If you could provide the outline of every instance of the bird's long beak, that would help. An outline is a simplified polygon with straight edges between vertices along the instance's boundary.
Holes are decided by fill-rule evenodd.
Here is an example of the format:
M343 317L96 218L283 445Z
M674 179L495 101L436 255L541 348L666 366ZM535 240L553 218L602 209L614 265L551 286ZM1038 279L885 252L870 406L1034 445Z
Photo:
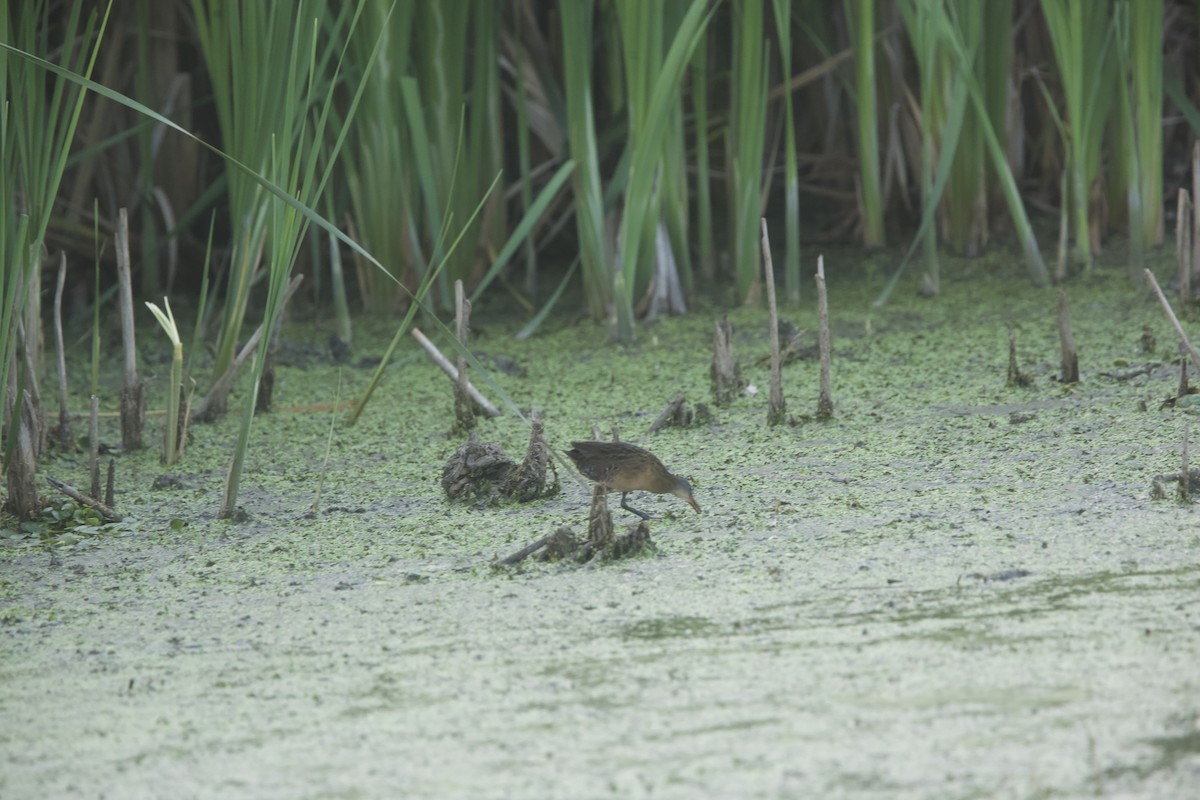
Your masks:
M694 508L697 513L701 513L701 509L697 502L693 496L688 496L686 499L689 504Z

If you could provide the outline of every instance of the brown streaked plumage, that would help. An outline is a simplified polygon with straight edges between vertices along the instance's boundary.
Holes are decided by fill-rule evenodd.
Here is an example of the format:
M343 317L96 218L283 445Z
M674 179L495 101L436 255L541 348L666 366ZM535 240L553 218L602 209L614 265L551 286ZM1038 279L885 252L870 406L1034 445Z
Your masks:
M566 451L582 475L612 491L622 492L621 507L645 519L651 516L627 505L626 497L629 492L638 490L661 494L669 493L684 499L699 513L701 509L695 499L688 481L669 472L659 459L647 450L624 442L572 442L573 449Z

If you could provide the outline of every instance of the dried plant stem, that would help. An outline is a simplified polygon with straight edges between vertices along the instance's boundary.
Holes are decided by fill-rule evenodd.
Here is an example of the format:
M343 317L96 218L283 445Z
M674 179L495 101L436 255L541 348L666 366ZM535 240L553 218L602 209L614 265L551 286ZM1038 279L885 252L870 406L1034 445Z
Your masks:
M817 417L822 420L832 417L834 407L831 388L831 337L829 325L827 293L823 262L823 254L818 259L817 271L815 276L817 291L819 322L818 341L820 372L820 391L817 407Z
M1057 319L1060 336L1061 354L1061 382L1066 383L1076 383L1080 380L1078 361L1078 355L1073 338L1067 301L1063 289L1058 290L1058 302Z
M53 315L59 387L59 399L60 403L58 436L60 449L65 452L73 448L73 439L68 408L68 392L62 319L62 301L66 275L66 252L61 252L58 272Z
M454 382L455 430L461 433L473 429L476 425L474 406L467 388L469 384L467 376L468 365L464 353L468 345L470 309L470 302L466 299L462 280L456 280L454 286L456 319L455 334L462 349L457 358L457 377Z
M412 335L424 349L437 366L443 370L451 379L457 382L458 378L458 370L418 328L412 329ZM478 389L468 382L467 390L473 400L490 416L499 416L502 412L485 398Z
M90 452L89 461L91 495L94 497L99 496L100 490L99 464L98 460L99 448L99 398L95 395L91 395L90 400L89 431L89 448Z
M1178 270L1179 296L1179 301L1182 307L1190 302L1192 297L1191 279L1193 268L1192 214L1190 198L1186 189L1181 187L1178 192L1177 203L1176 234L1176 254Z
M1188 351L1194 365L1200 370L1200 354L1191 343L1162 291L1153 274L1149 269L1145 267L1143 274L1154 291L1170 321L1176 330L1182 343Z
M774 278L767 223L765 218L761 218L761 245L764 267L764 276L769 315L770 371L770 386L768 412L768 425L774 426L786 421L786 403L783 396L781 372L781 364L778 319Z
M137 370L130 253L127 209L121 207L115 237L120 312L122 327L124 358L124 384L120 394L120 405L123 448L127 451L141 449L144 420L144 388L138 378Z

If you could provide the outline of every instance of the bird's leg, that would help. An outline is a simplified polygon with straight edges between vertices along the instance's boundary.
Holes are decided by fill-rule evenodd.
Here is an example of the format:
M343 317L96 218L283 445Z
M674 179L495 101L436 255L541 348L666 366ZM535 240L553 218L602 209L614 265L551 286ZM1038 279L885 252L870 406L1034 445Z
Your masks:
M651 519L651 515L645 513L633 508L627 504L626 500L628 492L622 493L622 495L620 506L624 509L639 516L644 520L648 520Z

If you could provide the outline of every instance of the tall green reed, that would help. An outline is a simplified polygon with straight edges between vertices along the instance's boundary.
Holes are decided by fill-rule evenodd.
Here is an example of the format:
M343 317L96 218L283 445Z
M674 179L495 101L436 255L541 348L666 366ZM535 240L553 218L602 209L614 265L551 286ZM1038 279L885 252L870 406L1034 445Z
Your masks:
M1113 93L1110 89L1114 76L1114 61L1110 54L1112 40L1111 3L1107 0L1084 3L1073 0L1043 0L1041 7L1059 70L1066 112L1064 119L1068 132L1065 143L1070 196L1061 201L1070 205L1073 224L1076 256L1083 264L1090 266L1098 242L1094 242L1089 207L1093 183L1099 179L1101 144Z
M586 297L592 317L600 318L610 314L613 298L613 258L605 234L605 213L593 99L592 58L593 5L584 3L566 2L559 7L562 30L563 74L568 149L577 166L572 178L576 223Z
M799 302L801 289L799 215L799 177L797 160L794 109L795 102L791 92L785 92L782 100L785 112L785 257L783 263L785 299L790 302ZM792 74L792 49L791 42L792 4L787 0L772 0L780 52L781 73L785 82Z
M61 73L91 74L112 6L106 6L102 17L93 12L84 20L81 4L72 3L64 18L45 0L0 10L0 206L0 293L0 385L3 429L8 433L4 443L4 462L11 504L19 515L32 518L38 511L32 475L42 437L29 429L30 417L40 414L40 409L29 409L22 399L26 389L36 398L38 360L36 343L40 340L39 279L45 236L81 112L84 92ZM55 30L62 41L51 43L50 31ZM18 446L24 452L19 460L13 456Z
M759 233L762 214L761 197L768 83L767 78L768 53L764 49L763 0L740 0L733 4L731 98L729 133L729 168L731 235L731 257L734 263L736 301L756 300L760 277L760 260Z
M355 7L344 7L337 18L324 17L317 1L304 0L295 11L294 20L285 16L272 19L271 24L285 30L271 30L271 39L285 46L270 57L281 59L285 81L279 88L282 102L274 129L267 131L270 147L266 177L299 203L310 206L323 195L365 88L361 81L357 86L337 132L329 130L344 48L339 46L344 37L350 37L361 16L363 0ZM273 332L280 321L286 290L310 220L296 205L273 193L267 195L262 214L269 247L269 265L261 335L254 358L252 390L245 406L227 478L220 516L228 518L236 515L239 490L262 373L266 365ZM326 136L333 136L333 145L326 147Z
M876 93L877 80L874 51L875 23L875 0L845 0L843 5L853 41L855 56L855 96L862 203L862 243L869 248L885 245L885 233L883 219L883 203L880 174Z

